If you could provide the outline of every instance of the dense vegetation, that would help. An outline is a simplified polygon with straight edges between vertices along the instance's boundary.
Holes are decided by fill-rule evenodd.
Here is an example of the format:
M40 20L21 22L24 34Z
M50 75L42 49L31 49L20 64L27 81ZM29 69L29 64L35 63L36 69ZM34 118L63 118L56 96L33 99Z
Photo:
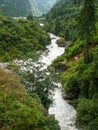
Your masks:
M19 68L12 62L12 65L8 67L8 71L7 69L4 70L0 69L0 130L31 130L60 130L58 123L54 118L54 116L52 116L48 115L48 111L49 105L52 103L50 98L49 97L50 92L54 87L50 81L51 78L50 75L46 75L46 70L45 72L41 71L39 71L39 68L34 67L31 63L31 66L34 68L29 68L30 71L20 71L20 68ZM0 60L1 62L5 62L13 61L15 59L28 59L28 58L32 59L32 63L36 62L36 52L44 50L49 41L49 37L46 33L32 17L33 16L29 16L25 19L19 18L15 19L4 17L1 13L0 16ZM28 63L26 67L29 67ZM36 72L35 69L36 68Z
M56 121L55 121L53 116L49 116L47 113L46 109L44 108L38 95L31 95L31 97L29 93L27 93L27 92L22 84L20 83L18 78L17 75L13 74L12 74L9 72L5 72L5 71L0 69L0 130L37 130L55 130L53 129L59 130L59 127Z
M7 18L1 15L0 16L0 61L7 61L18 58L18 59L26 57L31 57L36 51L45 49L46 44L48 44L49 40L49 38L45 32L42 29L34 20L29 17L27 18L29 19L17 19Z
M95 4L96 1L92 1L92 0L88 2L88 0L80 1L71 0L67 1L63 0L60 3L56 4L49 14L47 16L48 21L47 26L47 30L49 29L53 32L65 38L66 41L70 41L70 44L65 48L65 52L62 56L57 58L53 63L53 64L57 70L62 70L61 79L66 94L65 98L67 99L71 99L71 103L76 107L77 111L77 116L76 123L77 127L82 129L85 130L97 130L98 128L98 82L98 61L98 22L96 21L98 17L97 10L96 6L98 3Z
M52 91L54 91L55 87L58 87L52 82L57 82L58 80L57 75L55 74L53 69L51 68L45 69L41 69L41 66L42 68L44 64L43 64L36 60L38 59L35 57L32 59L24 60L21 64L21 61L18 65L18 67L14 64L13 64L9 67L12 67L15 72L19 75L20 75L20 80L22 84L24 84L25 87L31 95L33 94L34 96L34 94L38 95L44 107L48 110L50 105L51 105L52 101L51 96L52 98ZM35 62L37 65L37 66L34 64Z
M89 64L85 64L84 62L83 53L79 54L81 55L76 55L76 56L72 58L71 56L69 59L65 56L67 56L67 53L63 58L63 59L65 58L67 59L66 70L66 71L62 73L61 77L62 83L64 87L65 91L67 95L67 96L64 97L70 100L71 98L73 103L77 109L77 126L80 127L81 127L86 130L97 130L98 128L98 123L97 125L98 119L98 82L97 84L98 78L98 61L98 46L97 44L96 48L91 48L90 50L90 54L93 55L92 63L91 61ZM74 49L74 46L70 47ZM58 63L55 60L56 64ZM78 45L77 50L79 47Z
M53 62L53 64L57 70L62 71L60 77L66 94L65 99L71 99L70 103L71 103L75 106L77 110L77 114L76 123L77 127L84 130L98 130L98 68L98 22L95 20L98 19L98 12L94 2L96 2L96 6L98 4L97 1L87 0L61 0L59 4L58 2L46 16L47 23L45 29L48 31L64 37L57 42L64 42L64 38L66 41L70 41L68 45L65 49L65 53L60 57ZM40 71L38 67L30 68L30 71L17 71L20 76L18 77L16 73L8 72L0 69L0 129L3 130L32 130L58 130L60 129L57 123L54 119L54 117L48 115L47 110L52 101L49 98L50 92L54 87L51 81L55 76L51 75L46 75L47 71ZM15 19L3 17L0 13L0 61L10 61L17 58L20 59L31 57L35 55L38 50L44 50L49 40L49 38L39 25L30 17L27 19ZM26 66L30 67L27 63ZM3 8L3 4L0 4ZM17 69L17 67L13 69Z
M46 20L48 21L46 25L46 30L49 31L50 31L56 34L62 36L60 37L64 37L66 41L75 41L77 37L78 33L77 35L78 32L76 31L78 30L76 20L77 22L77 17L79 13L80 9L81 2L78 0L79 1L75 0L77 1L72 0L66 1L68 0L62 0L56 4L46 16Z

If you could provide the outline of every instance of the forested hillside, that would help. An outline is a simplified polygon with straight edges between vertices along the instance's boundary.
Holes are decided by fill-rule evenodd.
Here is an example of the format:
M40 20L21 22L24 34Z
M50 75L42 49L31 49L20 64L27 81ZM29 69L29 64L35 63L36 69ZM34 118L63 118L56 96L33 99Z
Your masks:
M70 0L69 1L65 0L61 0L60 3L56 4L52 9L46 16L46 18L48 21L46 26L46 30L48 31L50 30L54 33L62 37L64 37L65 41L69 41L69 43L65 49L65 53L60 57L57 58L53 63L53 65L57 71L61 71L61 75L60 77L66 94L65 94L64 98L66 99L70 99L72 104L76 107L77 111L77 113L76 124L79 129L86 130L97 130L98 128L98 82L98 61L98 21L97 23L98 17L98 10L97 5L98 5L97 1L87 0L82 1Z
M66 41L70 40L73 41L76 39L77 35L77 29L78 31L77 24L77 18L79 14L80 9L82 2L78 0L67 0L69 1L65 0L62 0L56 4L46 16L46 20L48 21L46 26L46 30L49 31L50 31L65 38Z
M18 58L18 59L26 57L31 57L36 51L45 49L45 47L49 40L49 38L48 36L42 29L33 19L29 19L29 17L27 20L23 19L15 19L7 18L1 15L0 16L0 61L7 61Z
M52 91L54 87L52 84L49 79L50 79L49 75L46 76L46 72L42 72L38 70L40 69L35 67L34 66L30 69L28 64L24 64L29 68L29 71L21 71L21 68L14 63L16 62L13 62L15 59L23 61L25 59L32 59L32 64L33 63L36 62L36 53L45 49L47 44L50 40L49 37L44 30L40 27L38 23L33 20L31 16L26 19L19 18L15 19L10 18L6 17L1 14L0 15L0 130L53 130L60 130L59 126L57 122L54 118L54 116L49 115L47 111L48 111L49 106L52 102L49 97L50 91L51 89ZM6 67L4 66L4 62L6 62L10 65ZM2 65L3 63L3 69L2 67L1 63ZM33 88L31 92L31 87ZM34 57L35 60L33 60Z
M60 99L62 99L61 85L57 88L58 76L63 86L63 98L66 100L63 102L57 102L58 104L52 112L60 109L60 104L66 103L65 107L68 106L67 110L69 116L64 118L61 118L61 116L66 116L63 114L61 115L57 113L58 118L60 118L62 127L63 129L63 125L70 130L75 128L75 120L71 113L74 108L68 104L68 102L75 107L77 111L76 118L76 127L80 130L98 130L98 0L59 0L53 7L45 16L44 27L39 26L39 22L36 17L36 22L31 14L31 10L34 15L40 15L47 12L57 0L46 1L48 0L0 0L0 64L0 130L60 130L60 127L54 117L56 117L48 114L49 107L52 103L52 100L57 101L58 97L57 94L53 100L52 98L56 86L56 93L60 95ZM56 52L54 51L53 44L58 48L60 47L56 46L56 41L57 37L52 34L50 47L49 45L45 51L46 47L50 42L50 38L46 32L51 32L61 37L58 41L60 44L60 46L65 46L65 50L64 54L53 61L53 64L46 69L40 67L46 67L41 60L51 63L51 58ZM11 18L15 16L28 16L27 19L21 18ZM7 62L7 67L4 67L4 62ZM54 68L58 75L54 74ZM40 57L40 61L36 58ZM71 116L70 120L67 119ZM50 50L53 50L52 54ZM55 104L51 105L55 107ZM41 54L42 50L44 52ZM66 120L68 120L66 125ZM3 16L2 11L4 14ZM47 57L49 60L48 62Z
M0 69L0 130L37 130L52 130L57 129L55 130L60 130L58 125L53 116L49 116L47 112L47 111L43 105L41 100L37 94L35 93L34 92L31 96L24 87L19 81L19 76L18 78L16 74L11 74L11 72L8 72Z
M31 14L31 7L29 1L30 0L13 0L15 1L11 0L0 0L0 8L1 8L4 15L14 17L19 17L24 16L25 17Z

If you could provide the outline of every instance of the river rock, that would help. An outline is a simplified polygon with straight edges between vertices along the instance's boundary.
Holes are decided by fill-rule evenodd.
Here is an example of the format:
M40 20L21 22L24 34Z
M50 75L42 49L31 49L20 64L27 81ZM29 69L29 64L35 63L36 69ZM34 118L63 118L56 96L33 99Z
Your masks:
M59 73L60 73L64 72L67 68L67 63L68 62L64 61L62 62L56 63L58 64L54 66L56 71Z
M59 47L66 47L67 43L64 38L61 38L57 40L57 43Z
M66 47L67 43L66 45L66 42L60 42L58 43L57 43L59 47Z
M71 92L66 95L64 97L65 100L71 100L77 97L77 93L73 92Z

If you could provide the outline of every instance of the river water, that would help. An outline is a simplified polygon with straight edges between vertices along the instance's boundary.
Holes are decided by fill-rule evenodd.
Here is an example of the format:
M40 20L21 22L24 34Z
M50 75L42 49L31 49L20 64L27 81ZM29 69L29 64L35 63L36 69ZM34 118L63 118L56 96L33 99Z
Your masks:
M61 130L79 130L77 129L76 129L75 125L76 111L73 106L72 107L69 103L68 105L68 101L63 99L62 96L62 87L61 83L57 83L58 87L56 88L55 89L53 93L53 103L50 107L48 111L50 115L51 114L54 115L56 120L58 121L60 126ZM47 69L48 66L51 65L52 61L64 53L64 49L63 47L59 47L56 43L57 39L58 39L60 38L50 33L49 34L49 35L51 39L51 44L48 45L46 51L42 53L41 57L40 57L39 61L44 64L42 68L40 69ZM21 66L23 67L22 68L22 70L27 70L27 66L26 68L23 66L22 65L23 63L23 61L16 61L18 60L14 61L16 63ZM24 63L25 64L29 63L30 61L30 59Z
M68 101L63 99L62 96L62 87L60 83L59 82L58 86L53 93L53 103L50 107L49 110L49 114L51 114L55 116L55 118L59 123L61 130L77 130L75 126L76 111L69 103L68 105ZM41 57L40 61L45 64L44 67L45 68L51 64L54 59L56 59L56 58L64 53L64 49L63 47L59 47L56 43L57 39L58 39L60 38L50 33L49 35L50 35L51 40L51 44L47 46L47 49L45 53L44 51Z

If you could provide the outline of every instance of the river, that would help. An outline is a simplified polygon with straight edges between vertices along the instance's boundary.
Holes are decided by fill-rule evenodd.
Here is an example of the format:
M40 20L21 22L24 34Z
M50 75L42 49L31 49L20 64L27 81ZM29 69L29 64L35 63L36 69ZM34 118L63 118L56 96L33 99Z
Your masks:
M72 107L69 103L68 105L68 101L63 99L62 96L62 86L59 82L58 86L53 93L53 103L50 107L49 110L49 114L51 114L55 116L55 118L59 123L61 130L77 130L75 126L76 111L73 106ZM51 40L51 44L47 46L47 49L45 53L44 51L41 57L40 61L45 64L44 67L45 68L51 64L54 59L56 59L56 58L64 53L64 49L63 47L59 47L56 43L57 39L58 39L60 38L50 33L49 35L50 35Z
M68 105L68 101L63 99L62 96L62 87L61 83L57 83L58 87L53 91L53 103L50 107L48 111L50 115L51 114L54 115L56 120L58 121L60 126L61 130L78 130L75 126L76 111L73 106L72 107L69 103ZM60 38L50 33L49 34L49 35L51 39L51 44L48 45L46 51L43 52L41 56L39 61L44 64L42 68L40 69L47 69L48 66L51 65L52 61L64 53L64 49L63 47L59 47L56 43L57 39L58 39ZM21 66L22 66L23 62L21 59L21 61L15 60L17 61L13 61L16 63ZM29 63L30 61L30 59L24 63L25 64ZM27 68L26 66L26 69L23 65L22 70L26 70Z

